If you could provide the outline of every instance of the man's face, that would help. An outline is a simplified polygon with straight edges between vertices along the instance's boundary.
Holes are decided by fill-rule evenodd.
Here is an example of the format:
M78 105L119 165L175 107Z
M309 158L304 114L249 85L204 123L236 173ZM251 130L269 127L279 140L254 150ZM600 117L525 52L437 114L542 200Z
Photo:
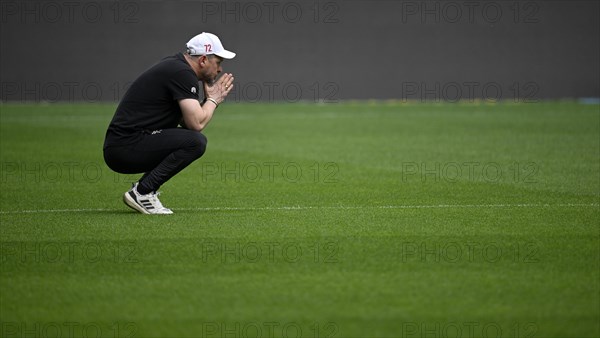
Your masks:
M201 74L202 77L201 80L211 84L215 81L217 76L222 70L221 64L224 59L216 55L208 55L200 58Z

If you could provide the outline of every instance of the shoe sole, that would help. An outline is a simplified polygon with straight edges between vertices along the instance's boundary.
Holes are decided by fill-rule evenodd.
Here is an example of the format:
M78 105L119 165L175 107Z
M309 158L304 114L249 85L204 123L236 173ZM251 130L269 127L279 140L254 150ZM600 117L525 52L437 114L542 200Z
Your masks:
M168 213L153 213L149 212L144 208L137 203L131 196L130 196L129 191L124 194L123 199L124 203L130 208L143 214L173 214L173 212L172 211Z

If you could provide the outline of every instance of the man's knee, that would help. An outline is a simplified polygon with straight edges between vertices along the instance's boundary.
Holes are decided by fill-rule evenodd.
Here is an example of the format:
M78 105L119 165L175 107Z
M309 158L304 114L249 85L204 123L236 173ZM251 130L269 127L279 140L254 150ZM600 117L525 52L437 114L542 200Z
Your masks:
M193 153L197 159L198 158L201 157L205 152L207 144L207 138L202 133L198 132L194 132L192 137L190 139L190 148Z

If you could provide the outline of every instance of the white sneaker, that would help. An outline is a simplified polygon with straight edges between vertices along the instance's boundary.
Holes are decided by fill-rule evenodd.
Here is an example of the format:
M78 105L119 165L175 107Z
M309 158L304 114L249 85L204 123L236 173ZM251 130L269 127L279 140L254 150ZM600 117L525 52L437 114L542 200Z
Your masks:
M139 182L134 184L132 188L127 192L124 195L123 199L126 205L127 205L133 209L140 212L144 214L173 214L172 210L164 207L158 198L159 193L150 193L145 195L141 195L137 190Z

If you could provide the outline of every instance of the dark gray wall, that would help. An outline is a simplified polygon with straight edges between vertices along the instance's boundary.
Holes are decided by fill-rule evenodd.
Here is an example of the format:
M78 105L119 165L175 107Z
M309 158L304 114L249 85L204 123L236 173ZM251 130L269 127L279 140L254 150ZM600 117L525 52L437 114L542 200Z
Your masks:
M142 1L136 0L75 2L71 1L2 1L0 10L1 32L0 59L1 101L114 101L121 97L129 82L162 57L182 50L186 41L194 35L203 31L217 33L227 48L238 53L237 58L224 64L225 70L234 73L238 84L229 101L310 100L335 101L345 99L455 100L460 99L495 98L525 101L552 98L600 96L599 1L393 1L389 0L307 1Z

